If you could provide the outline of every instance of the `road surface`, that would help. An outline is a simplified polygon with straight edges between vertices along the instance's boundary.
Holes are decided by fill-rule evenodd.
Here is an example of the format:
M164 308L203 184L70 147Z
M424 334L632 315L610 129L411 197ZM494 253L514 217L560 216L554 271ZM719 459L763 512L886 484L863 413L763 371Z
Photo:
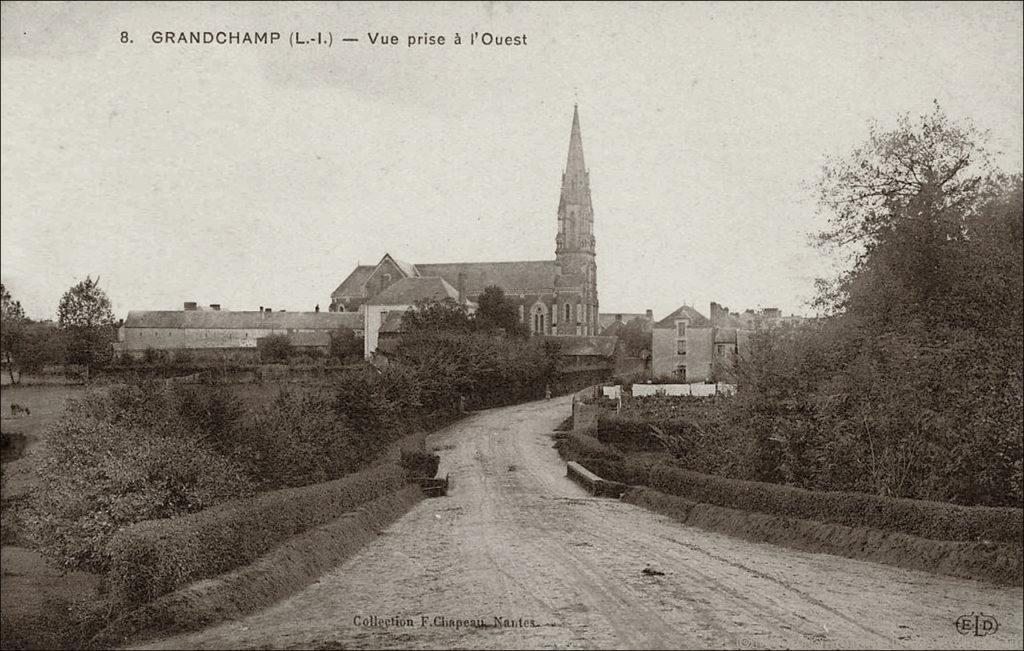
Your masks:
M447 498L424 500L349 561L327 573L306 589L248 618L157 642L150 648L604 648L1021 648L1022 590L744 541L689 527L614 499L592 498L565 477L565 466L553 448L551 429L569 413L568 397L480 412L432 436L428 443L442 455L441 474L450 473L454 484ZM957 634L954 621L971 612L995 616L1000 630L985 637ZM665 574L644 574L645 567Z

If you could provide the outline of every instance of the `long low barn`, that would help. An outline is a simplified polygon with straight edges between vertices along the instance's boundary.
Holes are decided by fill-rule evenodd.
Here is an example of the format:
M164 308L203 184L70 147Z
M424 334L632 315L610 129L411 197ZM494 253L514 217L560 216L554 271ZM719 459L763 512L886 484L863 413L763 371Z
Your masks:
M341 328L351 329L358 338L363 334L363 314L339 312L231 311L216 309L197 309L189 307L180 311L130 311L118 333L118 342L113 345L117 356L142 356L147 349L166 351L188 350L192 351L238 349L249 349L254 353L259 340L270 335L281 334L292 336L295 345L301 346L305 343L328 341L327 335Z

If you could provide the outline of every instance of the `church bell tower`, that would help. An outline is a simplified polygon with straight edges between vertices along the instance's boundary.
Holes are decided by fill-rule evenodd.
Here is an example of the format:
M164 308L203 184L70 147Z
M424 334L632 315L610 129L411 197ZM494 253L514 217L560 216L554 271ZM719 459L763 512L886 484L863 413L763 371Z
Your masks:
M598 334L598 299L596 283L596 242L593 232L593 213L588 172L585 166L578 107L574 105L574 111L566 167L563 174L560 200L558 210L558 233L556 237L556 259L560 266L562 275L576 275L582 284L580 300L583 312L578 319L583 334L590 335Z

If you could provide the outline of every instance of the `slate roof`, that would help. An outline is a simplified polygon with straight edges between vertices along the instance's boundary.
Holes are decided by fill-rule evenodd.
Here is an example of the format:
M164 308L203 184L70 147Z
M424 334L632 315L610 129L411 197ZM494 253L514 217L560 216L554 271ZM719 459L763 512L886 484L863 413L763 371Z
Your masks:
M657 322L653 327L658 329L669 328L674 328L676 320L682 318L689 318L691 326L701 327L710 325L710 321L693 307L684 305Z
M543 340L559 343L559 354L566 356L589 356L610 357L614 356L617 343L616 337L602 336L570 335L546 335Z
M130 311L124 323L125 328L227 329L274 329L333 330L339 327L346 327L358 330L363 328L363 315L356 312L274 312L242 311L188 310L186 311Z
M362 297L364 285L378 265L360 265L355 267L349 275L331 294L332 298L337 297Z
M481 293L488 285L498 285L508 294L522 291L554 288L555 276L560 274L560 268L556 260L544 261L523 261L456 263L421 264L414 265L421 276L440 276L453 286L458 287L460 273L465 273L465 292L470 293Z
M429 299L442 300L446 298L458 299L458 292L450 284L440 277L416 277L412 278L403 278L395 282L369 301L373 305L413 305L417 300Z

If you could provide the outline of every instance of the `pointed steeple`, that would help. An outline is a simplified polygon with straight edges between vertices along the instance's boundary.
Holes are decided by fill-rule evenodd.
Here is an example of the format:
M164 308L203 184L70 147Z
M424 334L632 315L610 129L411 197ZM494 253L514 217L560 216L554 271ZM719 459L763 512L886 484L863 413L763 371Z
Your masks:
M589 175L585 165L579 115L578 105L574 105L574 111L566 167L563 174L560 201L560 215L567 206L574 205L579 207L581 212L591 211L590 204Z
M566 168L565 173L567 177L573 177L582 178L586 172L580 126L579 118L578 105L574 105L574 112Z

